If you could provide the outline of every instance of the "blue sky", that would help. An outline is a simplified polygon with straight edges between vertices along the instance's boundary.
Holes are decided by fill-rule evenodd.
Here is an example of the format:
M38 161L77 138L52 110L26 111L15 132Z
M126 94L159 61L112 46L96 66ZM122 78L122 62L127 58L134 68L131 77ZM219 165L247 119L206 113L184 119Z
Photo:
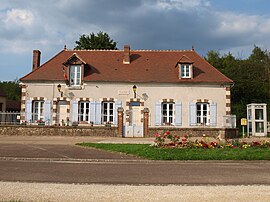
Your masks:
M125 44L129 44L132 49L167 49L184 50L191 49L193 44L197 52L204 57L209 50L218 50L222 54L230 52L236 57L248 57L255 44L265 50L269 50L270 44L269 38L270 34L270 0L134 0L130 1L124 0L78 0L74 1L68 0L0 0L0 55L1 59L0 68L0 81L14 80L22 77L31 71L32 63L32 52L35 48L41 51L41 63L45 62L63 49L66 44L68 49L73 49L80 35L103 31L108 33L114 41L118 42L117 48L122 49Z

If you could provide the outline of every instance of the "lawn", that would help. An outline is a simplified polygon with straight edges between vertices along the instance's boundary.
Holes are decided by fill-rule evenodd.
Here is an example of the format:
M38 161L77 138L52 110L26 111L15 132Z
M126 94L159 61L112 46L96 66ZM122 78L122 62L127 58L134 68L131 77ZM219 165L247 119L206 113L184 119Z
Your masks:
M199 148L172 148L152 147L146 144L112 144L90 143L78 143L77 145L88 147L92 147L100 149L128 154L137 156L143 158L153 160L270 160L270 148L259 148L255 147L245 148L215 148L211 149Z

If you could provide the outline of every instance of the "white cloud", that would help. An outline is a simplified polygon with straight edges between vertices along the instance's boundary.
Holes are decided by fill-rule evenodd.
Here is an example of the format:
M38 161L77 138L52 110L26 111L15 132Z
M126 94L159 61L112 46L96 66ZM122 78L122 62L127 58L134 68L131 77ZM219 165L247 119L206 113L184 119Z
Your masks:
M221 13L217 14L217 16L220 21L220 23L218 29L216 30L219 35L226 35L241 34L245 34L249 33L250 34L254 33L254 31L258 31L258 27L260 26L263 19L262 19L258 16L239 15L232 13L222 12L224 13Z
M160 0L157 2L157 6L162 9L167 9L169 10L174 9L183 10L187 10L200 7L206 7L210 6L210 2L205 0L171 0Z
M32 12L28 10L22 9L12 9L7 11L5 19L3 21L7 24L15 25L18 26L22 25L23 26L27 26L32 25L32 24L34 21L34 16Z

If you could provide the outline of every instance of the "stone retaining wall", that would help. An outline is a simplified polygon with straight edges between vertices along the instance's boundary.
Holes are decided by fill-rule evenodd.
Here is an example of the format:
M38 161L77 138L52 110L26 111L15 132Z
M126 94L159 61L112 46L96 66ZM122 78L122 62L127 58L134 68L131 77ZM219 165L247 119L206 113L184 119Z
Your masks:
M59 126L24 126L20 125L6 126L0 125L0 135L19 136L79 136L114 137L122 137L122 135L117 133L119 132L118 127L93 126L95 127L75 126L67 126L63 127ZM144 137L154 137L156 133L163 134L168 131L173 135L178 135L183 136L186 134L192 137L202 137L204 134L209 137L233 138L238 138L238 129L213 128L184 128L162 127L157 128L148 128L148 134Z
M154 137L156 133L161 134L163 134L168 131L173 135L177 135L184 136L185 134L189 136L190 137L201 137L204 135L206 135L208 137L212 137L217 138L215 137L228 138L238 138L238 129L222 128L180 128L164 127L161 127L157 128L149 128L149 133L148 137Z
M70 126L63 127L59 126L0 126L0 136L2 135L17 136L90 136L117 137L117 127L84 127L78 126L80 127Z

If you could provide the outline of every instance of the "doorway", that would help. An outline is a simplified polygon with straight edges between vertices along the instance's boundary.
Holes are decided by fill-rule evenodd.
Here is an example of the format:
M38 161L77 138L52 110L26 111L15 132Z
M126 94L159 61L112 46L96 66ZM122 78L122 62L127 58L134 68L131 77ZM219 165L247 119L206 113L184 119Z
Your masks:
M57 124L61 126L65 126L66 125L67 117L68 117L67 110L68 108L67 101L58 101L57 106Z
M129 122L126 123L125 130L125 137L143 137L143 127L142 116L140 102L130 102L129 105L129 110L126 111L126 115L129 121Z

